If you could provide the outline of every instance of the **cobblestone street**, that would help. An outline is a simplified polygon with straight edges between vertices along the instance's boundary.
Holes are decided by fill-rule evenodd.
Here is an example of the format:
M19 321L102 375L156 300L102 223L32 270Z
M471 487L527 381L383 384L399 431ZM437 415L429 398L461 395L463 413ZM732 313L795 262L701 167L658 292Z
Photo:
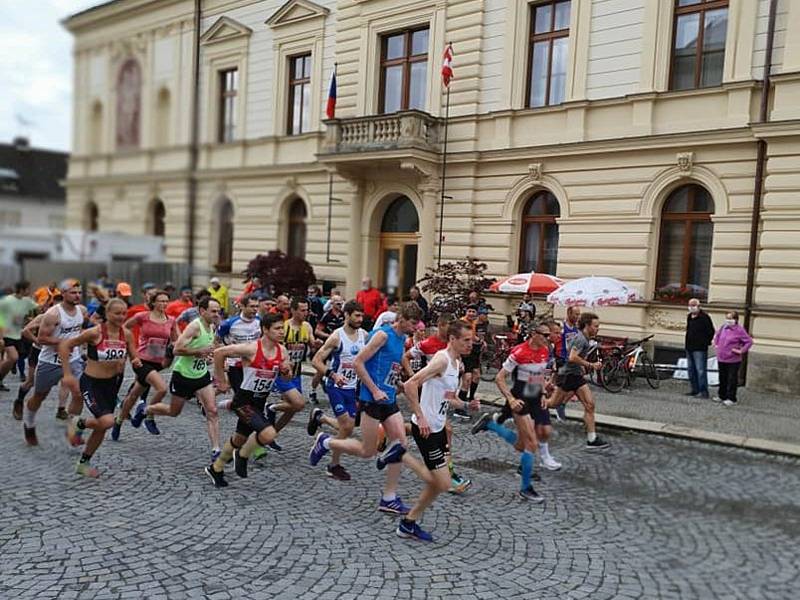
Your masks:
M84 480L73 473L76 452L67 448L52 396L38 414L39 448L24 446L21 424L10 417L12 392L3 394L0 433L2 490L0 494L0 598L326 598L344 600L359 598L649 598L797 598L800 570L797 558L800 523L800 461L694 442L616 431L602 433L614 446L603 454L584 451L582 429L575 423L558 424L551 449L565 467L558 473L544 472L538 488L547 502L535 507L516 497L515 452L492 433L470 436L467 424L456 423L454 450L458 469L475 484L464 496L444 495L425 516L423 525L435 535L435 543L426 545L395 537L396 519L375 511L382 479L373 462L346 457L342 461L354 477L349 483L327 479L323 465L312 469L306 457L312 441L305 433L306 411L280 435L283 453L268 452L243 481L228 469L229 488L215 490L202 472L209 455L203 419L196 405L187 405L179 419L160 418L161 436L124 426L120 443L106 441L92 462L104 472L100 481ZM408 503L421 489L411 473L405 471L400 493ZM230 435L235 420L229 412L222 417L222 439Z

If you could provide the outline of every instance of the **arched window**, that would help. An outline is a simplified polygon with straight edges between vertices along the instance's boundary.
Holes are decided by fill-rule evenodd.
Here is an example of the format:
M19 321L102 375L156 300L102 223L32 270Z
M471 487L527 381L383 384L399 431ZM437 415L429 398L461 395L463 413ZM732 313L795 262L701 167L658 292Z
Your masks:
M217 244L217 259L214 268L219 272L232 272L234 226L233 222L234 216L234 211L232 203L228 199L224 199L219 206L217 220L218 225Z
M524 208L521 219L521 233L519 263L519 272L526 272L532 271L556 275L557 266L559 232L556 220L560 215L560 209L558 201L552 193L546 190L542 190L535 193L527 202Z
M307 211L303 200L299 198L295 198L289 207L288 220L287 254L294 257L305 258L306 250Z
M150 233L155 236L164 237L165 235L165 219L166 213L164 204L160 199L156 199L153 203L151 209L151 222Z
M139 146L140 138L141 86L142 82L141 71L138 62L134 59L128 59L123 64L119 71L117 79L116 118L116 142L117 148L134 148Z
M97 204L93 201L89 201L85 207L84 222L84 229L88 231L98 231L99 210Z
M405 196L400 196L391 203L384 215L381 226L381 233L416 233L419 229L419 220L417 212L411 200Z
M711 216L714 210L713 200L706 189L698 185L691 184L682 186L671 193L663 207L660 232L659 257L656 284L656 298L664 300L682 301L694 297L701 299L707 299L710 273L713 227Z
M156 127L154 139L157 147L161 147L168 146L170 142L171 104L171 97L168 88L161 88L157 96L156 115Z
M89 130L88 154L97 154L102 152L103 117L103 104L99 101L92 103L90 119Z

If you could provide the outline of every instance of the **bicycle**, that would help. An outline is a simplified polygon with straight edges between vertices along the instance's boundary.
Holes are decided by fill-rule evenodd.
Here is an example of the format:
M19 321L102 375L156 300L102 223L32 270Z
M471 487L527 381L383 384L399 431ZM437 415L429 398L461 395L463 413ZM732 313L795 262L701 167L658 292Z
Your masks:
M483 381L490 382L494 380L514 345L514 341L513 334L495 334L491 336L492 343L488 345L482 354L480 363L481 377Z
M658 372L643 344L653 338L653 334L640 340L628 343L622 348L616 348L604 359L600 372L600 382L604 389L612 393L617 393L626 387L630 387L636 376L643 376L652 389L657 389L660 384Z

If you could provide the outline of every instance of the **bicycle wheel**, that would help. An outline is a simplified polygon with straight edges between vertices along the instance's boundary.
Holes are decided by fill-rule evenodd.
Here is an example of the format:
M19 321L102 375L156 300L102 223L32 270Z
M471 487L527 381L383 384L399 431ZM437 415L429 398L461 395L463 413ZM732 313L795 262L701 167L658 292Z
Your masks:
M604 362L601 371L600 375L602 387L612 393L618 393L624 388L626 380L626 372L623 360Z
M657 389L660 384L659 374L652 360L645 351L640 357L642 372L647 381L648 385L653 389Z

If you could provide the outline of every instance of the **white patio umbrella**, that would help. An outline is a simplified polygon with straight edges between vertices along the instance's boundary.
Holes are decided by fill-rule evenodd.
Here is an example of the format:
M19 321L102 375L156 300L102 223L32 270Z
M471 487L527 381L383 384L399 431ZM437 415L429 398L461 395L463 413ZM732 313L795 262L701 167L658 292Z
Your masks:
M599 277L591 276L569 281L559 288L548 295L547 301L553 304L563 306L576 306L597 307L627 304L642 299L640 292L636 289L617 279L608 277Z

